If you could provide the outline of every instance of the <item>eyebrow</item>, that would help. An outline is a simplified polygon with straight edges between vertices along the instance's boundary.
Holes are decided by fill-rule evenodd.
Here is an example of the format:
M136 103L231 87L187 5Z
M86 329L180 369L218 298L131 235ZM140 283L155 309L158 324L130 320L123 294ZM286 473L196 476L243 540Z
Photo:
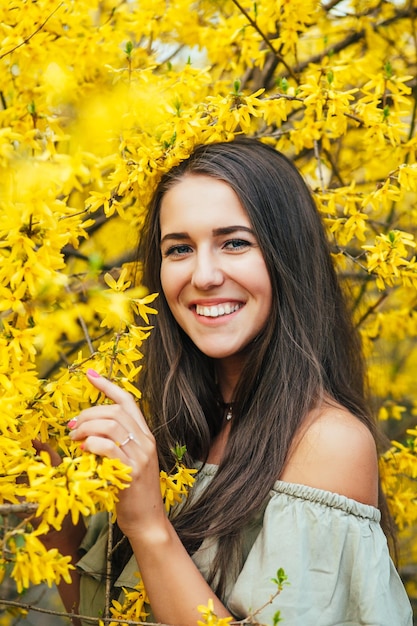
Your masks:
M214 237L225 235L229 235L239 231L247 232L254 235L253 229L242 225L232 225L230 226L213 229L212 233ZM183 241L191 238L187 232L175 232L173 233L168 233L161 239L160 244L162 245L165 241L170 240L177 240Z

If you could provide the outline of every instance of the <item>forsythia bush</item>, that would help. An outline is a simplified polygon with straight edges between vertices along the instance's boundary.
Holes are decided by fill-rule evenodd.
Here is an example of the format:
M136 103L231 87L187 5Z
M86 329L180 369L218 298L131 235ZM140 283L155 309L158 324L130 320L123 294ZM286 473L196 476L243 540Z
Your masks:
M0 578L13 577L20 592L34 584L68 579L71 566L65 557L43 547L39 537L51 527L58 529L69 511L74 521L101 510L113 513L118 491L129 483L128 469L118 462L83 454L69 439L66 423L84 407L101 400L83 375L90 366L141 398L134 381L141 366L141 345L151 331L147 315L158 302L140 286L140 271L133 268L134 251L148 201L161 174L188 155L195 144L231 139L240 132L265 139L293 159L310 184L329 233L338 270L352 297L356 319L363 336L375 409L392 444L380 462L385 488L402 539L401 571L412 599L417 597L417 555L417 387L414 376L417 366L417 268L415 235L417 230L416 36L417 0L326 0L78 0L2 0L0 8L0 404ZM167 507L181 497L193 480L173 455L174 476L160 476ZM113 605L113 616L137 619L143 615L145 593L139 584L129 608ZM63 462L56 467L46 452L35 452L31 442L36 439L58 450Z

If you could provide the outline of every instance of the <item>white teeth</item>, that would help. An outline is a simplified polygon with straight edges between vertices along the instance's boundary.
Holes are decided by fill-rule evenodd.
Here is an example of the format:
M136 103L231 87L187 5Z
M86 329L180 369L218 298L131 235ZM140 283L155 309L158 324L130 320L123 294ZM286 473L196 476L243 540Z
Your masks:
M196 314L207 317L215 317L227 315L232 313L241 308L240 304L234 304L225 303L227 304L220 305L206 306L196 305Z

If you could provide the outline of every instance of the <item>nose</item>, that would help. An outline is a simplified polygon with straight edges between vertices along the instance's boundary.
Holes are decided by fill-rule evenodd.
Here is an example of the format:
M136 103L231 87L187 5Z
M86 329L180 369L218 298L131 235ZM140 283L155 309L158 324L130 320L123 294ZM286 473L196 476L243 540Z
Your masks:
M200 251L195 256L195 261L192 274L191 281L192 286L200 290L207 290L222 285L224 281L224 275L220 261L215 253L206 251Z

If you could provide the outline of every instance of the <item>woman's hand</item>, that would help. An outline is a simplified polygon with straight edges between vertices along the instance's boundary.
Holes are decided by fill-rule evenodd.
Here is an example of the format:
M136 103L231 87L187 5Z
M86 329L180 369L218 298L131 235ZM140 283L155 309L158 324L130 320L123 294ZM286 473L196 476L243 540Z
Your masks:
M87 375L90 382L115 404L104 404L91 407L81 412L77 418L69 422L72 440L81 442L82 449L100 456L119 459L132 468L132 481L129 488L120 492L117 508L118 523L122 531L130 539L165 520L165 516L159 483L159 465L154 438L133 396L93 370L88 370Z
M149 598L155 620L167 624L195 625L199 617L197 607L213 596L213 592L190 557L166 515L161 494L159 466L155 441L133 396L90 369L87 374L91 383L115 403L95 406L82 411L77 418L69 423L72 439L81 442L83 449L100 456L119 459L132 468L132 481L127 489L120 491L117 507L117 518L119 526L130 542ZM219 617L231 616L218 598L214 597L214 610Z

